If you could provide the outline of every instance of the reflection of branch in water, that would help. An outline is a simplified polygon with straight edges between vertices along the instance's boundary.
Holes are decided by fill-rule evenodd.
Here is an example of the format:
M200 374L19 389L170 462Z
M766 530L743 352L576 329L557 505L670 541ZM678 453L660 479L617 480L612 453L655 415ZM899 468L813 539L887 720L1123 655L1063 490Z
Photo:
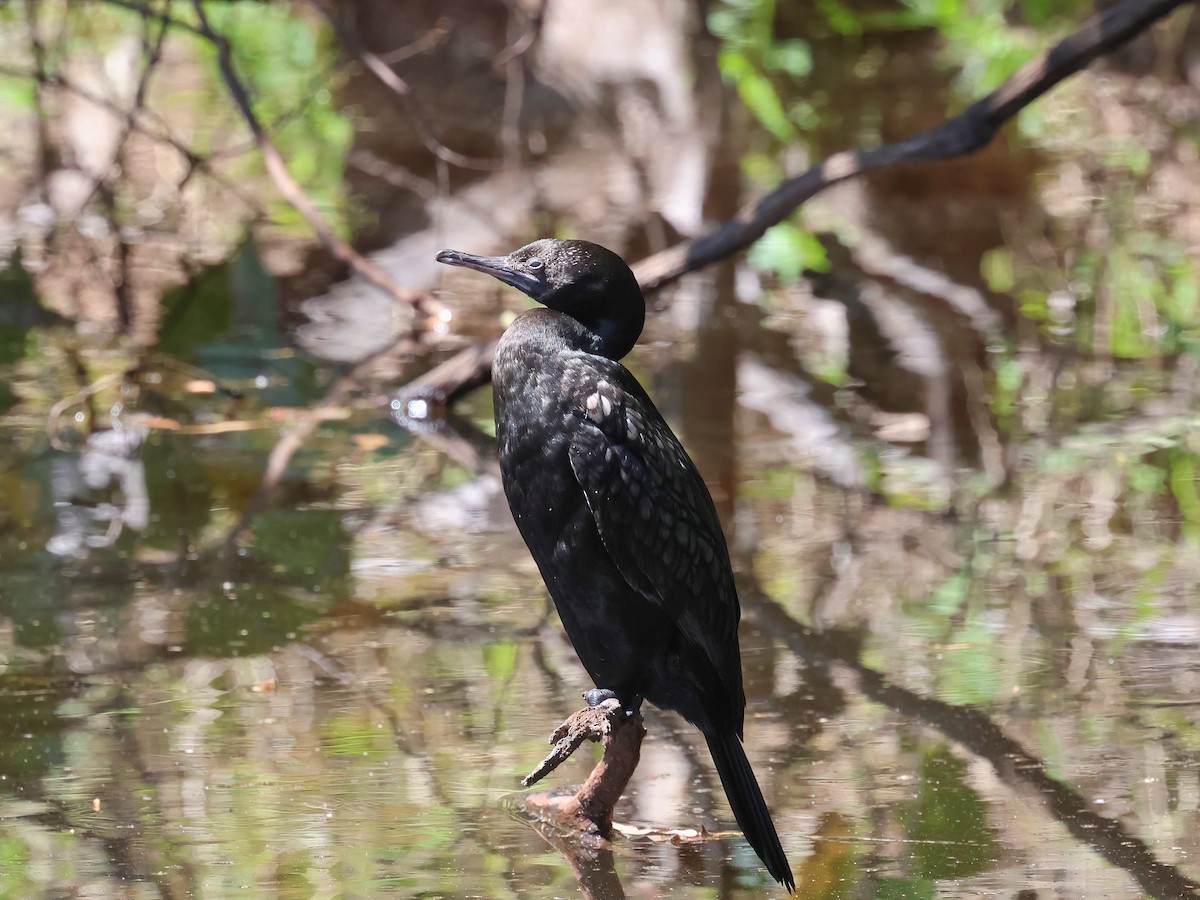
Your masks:
M889 682L882 674L861 664L855 644L833 634L818 633L800 624L756 586L740 582L740 596L747 613L760 619L785 645L804 658L819 664L841 664L857 679L857 686L864 696L934 728L991 764L1002 781L1011 787L1023 784L1034 789L1045 800L1048 810L1078 841L1089 846L1111 864L1127 871L1146 892L1155 897L1173 900L1200 896L1200 885L1172 866L1159 860L1142 840L1129 833L1120 822L1093 813L1086 798L1046 774L1044 763L1011 738L981 710L960 707L922 696Z
M77 806L73 804L69 807L57 803L50 809L21 817L80 841L95 841L103 847L105 856L113 872L113 879L120 882L124 891L135 891L138 884L153 885L164 900L173 900L197 896L193 867L189 862L180 863L177 858L150 860L148 866L139 865L140 851L152 843L139 826L125 831L112 828L92 827L79 819ZM131 896L136 894L117 893L115 887L113 896ZM173 878L167 875L175 869Z
M584 897L617 898L625 897L614 869L612 852L607 842L613 831L612 812L638 764L645 729L640 715L625 720L619 702L611 698L573 714L551 738L559 743L538 769L522 783L527 787L554 769L586 740L602 741L605 752L585 783L572 791L547 791L511 797L507 805L565 857L575 873ZM330 655L308 643L296 643L294 648L334 681L359 694L367 704L386 720L400 752L430 763L423 747L414 746L407 734L419 741L420 730L403 728L388 693L378 685L363 680ZM443 794L431 770L430 779L444 809L455 809L452 799ZM487 639L495 640L495 632L488 626Z
M395 745L402 754L429 762L423 747L417 749L401 724L399 717L385 688L363 680L331 656L308 643L299 642L293 645L299 654L305 657L328 677L348 690L356 692L367 704L387 721ZM450 809L449 798L443 795L438 797L445 808ZM436 791L438 787L437 780L430 777Z
M262 479L252 495L247 501L237 521L226 535L223 544L223 556L230 557L237 539L250 525L256 516L265 509L270 498L282 480L292 458L325 420L345 403L371 365L386 356L398 352L412 343L410 336L402 335L359 360L333 382L321 401L308 409L306 414L276 442L268 456Z
M964 112L910 138L865 151L841 151L798 176L784 182L762 198L741 210L735 217L706 234L647 257L632 267L644 291L654 291L684 276L744 250L771 227L784 220L809 199L828 188L874 171L902 164L940 160L970 155L984 148L1006 122L1060 82L1083 69L1094 60L1130 40L1187 0L1124 0L1086 22L1044 54L1027 64L990 94L968 107ZM464 371L457 391L442 385L448 396L455 396L489 380L493 344L489 338L460 353Z
M170 900L197 896L197 878L194 861L185 854L171 852L171 816L160 807L158 816L143 815L145 787L150 786L158 800L172 793L163 789L163 778L146 764L136 731L145 725L142 717L116 714L139 706L126 684L112 693L111 697L87 714L88 718L108 717L105 732L113 740L113 756L121 762L105 767L112 777L99 781L86 768L73 776L82 783L95 780L99 792L93 806L83 807L78 802L52 798L52 792L38 796L45 808L35 812L14 814L10 820L36 822L78 842L94 842L102 846L111 874L96 883L120 882L126 892L137 893L137 886L153 886L158 896ZM81 683L73 675L59 685L45 684L48 699L60 700L81 693ZM12 693L12 684L5 684L6 693Z
M590 699L588 708L572 714L551 736L552 752L521 784L528 786L541 779L567 758L586 740L602 741L604 753L585 782L572 793L559 791L541 792L512 799L512 805L522 811L538 832L567 859L578 879L581 891L585 897L624 897L607 842L613 831L613 810L639 762L641 744L646 733L640 713L627 720L619 700L611 696L598 702Z
M417 399L402 400L398 397L388 400L394 420L416 437L458 464L473 472L489 471L498 477L499 471L494 438L467 419L454 415L445 416L444 409L431 416L427 413L429 401ZM422 414L419 418L405 413L419 410Z
M580 895L588 900L625 900L626 896L616 871L614 853L606 841L594 847L580 841L577 835L566 834L551 824L534 820L530 823L537 834L566 859L578 881Z
M123 785L119 783L112 785L109 802L116 810L117 836L104 840L115 869L125 881L130 879L123 869L136 866L141 880L155 884L164 899L196 897L199 880L193 859L182 856L168 860L162 849L171 846L166 834L170 829L166 810L162 810L161 823L154 823L161 829L160 840L147 840L146 827L138 813L141 792L139 784ZM164 779L146 764L138 732L145 726L138 716L115 715L114 736L119 745L122 765L111 768L117 780L132 769L143 783L154 787L156 796L169 795L163 788ZM110 700L105 711L111 714L140 706L126 683ZM137 821L140 827L130 833L128 829L119 827Z

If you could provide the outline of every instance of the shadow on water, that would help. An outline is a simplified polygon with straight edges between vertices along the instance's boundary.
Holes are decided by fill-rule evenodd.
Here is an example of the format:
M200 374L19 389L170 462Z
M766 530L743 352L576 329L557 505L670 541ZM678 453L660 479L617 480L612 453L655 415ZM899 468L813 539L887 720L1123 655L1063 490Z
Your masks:
M509 517L496 470L488 391L445 399L441 409L387 408L386 384L411 379L474 335L496 334L519 300L433 263L441 245L496 253L539 233L588 235L636 259L733 215L748 196L834 150L877 144L931 125L978 93L970 52L925 27L881 12L854 34L838 11L782 11L765 31L748 4L691 4L607 5L603 13L550 2L536 21L504 8L416 3L401 17L385 2L339 3L358 43L393 60L423 110L421 122L358 67L347 68L333 105L354 112L345 183L358 204L360 245L405 286L437 289L461 329L424 356L383 356L372 387L328 410L257 514L245 516L277 440L295 429L348 362L402 334L411 319L308 245L261 229L153 295L162 308L144 345L103 339L47 273L82 264L65 249L57 262L26 235L0 277L0 400L8 439L0 445L0 895L205 897L257 891L274 896L759 896L776 890L731 822L699 734L673 716L649 709L641 766L617 814L625 829L612 845L590 846L513 816L508 801L587 682ZM891 170L825 194L749 252L659 292L631 367L655 396L709 480L741 577L748 748L805 896L1195 897L1200 848L1198 556L1197 319L1195 90L1174 77L1133 74L1111 65L1070 83L985 153L953 163ZM1157 38L1159 71L1182 69L1191 45ZM583 750L550 780L579 782L593 762Z

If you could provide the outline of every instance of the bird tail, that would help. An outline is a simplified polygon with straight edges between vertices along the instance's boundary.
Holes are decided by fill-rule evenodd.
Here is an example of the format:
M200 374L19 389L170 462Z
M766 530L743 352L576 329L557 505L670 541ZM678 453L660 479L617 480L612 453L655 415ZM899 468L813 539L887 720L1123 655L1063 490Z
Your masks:
M770 875L792 892L796 889L794 878L767 806L738 736L731 730L706 735L707 743L735 818L745 837L765 865Z

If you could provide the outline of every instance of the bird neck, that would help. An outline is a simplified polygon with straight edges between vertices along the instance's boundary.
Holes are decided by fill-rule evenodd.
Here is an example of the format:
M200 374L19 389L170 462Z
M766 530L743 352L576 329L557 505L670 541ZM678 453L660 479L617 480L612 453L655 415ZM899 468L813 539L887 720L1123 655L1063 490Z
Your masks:
M644 314L635 321L610 317L599 318L595 323L580 322L580 324L595 337L596 348L593 352L614 360L620 360L632 350L641 333L644 321Z
M632 350L642 331L645 319L645 302L639 290L636 296L614 295L610 293L605 299L602 308L598 311L574 309L561 310L579 324L589 337L590 346L587 351L615 360L620 360Z
M629 328L622 330L606 319L591 324L563 311L542 307L528 310L521 314L505 333L504 342L514 347L523 346L527 353L542 352L556 345L565 349L606 357L616 360L625 355L635 342L639 331L629 334Z

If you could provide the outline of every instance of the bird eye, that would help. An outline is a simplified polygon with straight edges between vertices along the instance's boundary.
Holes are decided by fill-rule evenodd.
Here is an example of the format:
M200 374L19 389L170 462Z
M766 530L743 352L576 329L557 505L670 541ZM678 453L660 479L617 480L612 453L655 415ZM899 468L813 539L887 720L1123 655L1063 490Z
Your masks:
M535 257L527 261L527 267L532 270L541 270L544 266L543 260Z

